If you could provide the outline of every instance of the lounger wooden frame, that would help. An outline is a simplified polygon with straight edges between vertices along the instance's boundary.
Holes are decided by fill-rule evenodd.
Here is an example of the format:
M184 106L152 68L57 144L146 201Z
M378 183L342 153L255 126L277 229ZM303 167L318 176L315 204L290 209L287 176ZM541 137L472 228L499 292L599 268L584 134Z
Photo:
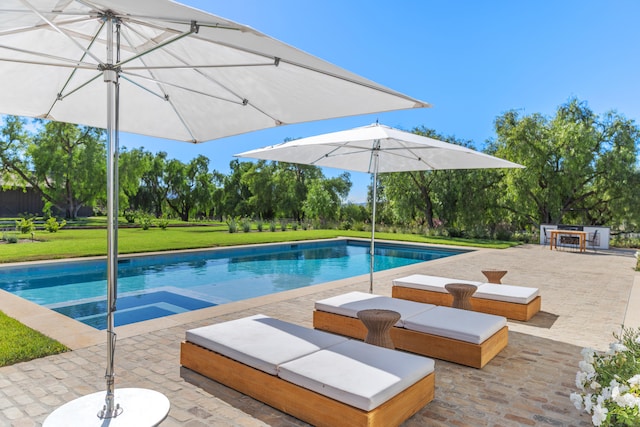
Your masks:
M524 304L480 298L471 297L470 299L473 311L503 316L513 320L526 321L530 320L541 308L541 296L538 296L527 304ZM448 293L438 292L429 290L406 287L398 285L393 285L392 290L392 297L432 304L444 306L452 306L453 297Z
M337 426L349 426L376 427L397 426L420 410L434 398L435 388L435 373L433 372L381 405L368 412L327 397L229 358L213 351L189 342L182 342L180 361L182 366L249 396L264 403L313 425L330 427Z
M422 355L452 362L476 368L482 368L502 350L508 345L508 330L507 325L480 344L476 344L393 326L390 332L394 346L398 349ZM367 329L359 319L314 309L313 316L313 324L314 328L362 340L366 337Z

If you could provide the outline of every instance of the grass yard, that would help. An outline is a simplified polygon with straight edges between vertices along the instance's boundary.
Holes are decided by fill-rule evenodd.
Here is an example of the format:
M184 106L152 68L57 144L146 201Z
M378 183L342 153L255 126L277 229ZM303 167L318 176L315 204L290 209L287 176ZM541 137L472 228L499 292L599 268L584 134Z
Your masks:
M302 230L250 232L229 233L225 226L193 226L189 227L170 227L165 230L154 228L147 230L139 228L121 228L118 233L118 245L120 254L214 247L334 238L339 236L347 237L370 238L370 232L338 230ZM107 233L105 229L63 229L55 233L40 231L36 233L34 242L23 242L15 244L2 243L0 253L0 263L18 262L106 255L107 249L106 239ZM488 248L505 248L518 245L518 242L510 242L438 237L429 237L412 234L386 233L375 233L378 240L395 240L400 241ZM31 236L21 235L21 239L27 239Z
M49 355L56 354L68 351L68 348L56 341L26 326L14 319L0 312L0 366L5 366L42 357Z

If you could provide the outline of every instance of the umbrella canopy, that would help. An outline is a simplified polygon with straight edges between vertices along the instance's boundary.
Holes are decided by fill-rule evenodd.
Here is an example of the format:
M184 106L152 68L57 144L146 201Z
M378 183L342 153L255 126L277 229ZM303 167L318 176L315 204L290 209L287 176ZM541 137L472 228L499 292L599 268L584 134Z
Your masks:
M444 142L375 123L367 126L300 139L241 153L235 156L336 168L353 171L371 173L373 192L372 227L370 257L370 292L373 291L374 251L375 239L375 208L377 173L423 170L498 168L521 168L521 165L460 146Z
M269 37L249 27L183 5L163 0L4 0L0 6L0 57L2 76L0 80L0 113L42 118L106 128L107 107L103 74L105 70L118 71L120 87L120 131L185 141L199 142L281 125L344 116L429 106L428 104L405 96ZM107 58L108 35L106 17L111 17L118 30L120 53L111 60Z
M238 154L235 156L336 168L358 172L379 173L424 170L495 168L506 168L523 167L520 165L461 146L418 135L375 123L371 125L299 139ZM378 166L376 171L374 162L377 157Z
M114 383L113 360L115 348L113 317L117 279L117 256L118 132L123 131L196 143L281 125L353 115L430 106L425 103L386 88L232 21L166 0L2 0L0 12L0 113L47 119L105 128L107 132L107 301L107 362L105 407L93 421L128 415L129 411L114 403ZM79 420L78 407L93 409L84 400L54 418L62 425L91 425L90 419ZM142 396L142 400L156 398L154 394ZM137 418L131 425L140 425Z

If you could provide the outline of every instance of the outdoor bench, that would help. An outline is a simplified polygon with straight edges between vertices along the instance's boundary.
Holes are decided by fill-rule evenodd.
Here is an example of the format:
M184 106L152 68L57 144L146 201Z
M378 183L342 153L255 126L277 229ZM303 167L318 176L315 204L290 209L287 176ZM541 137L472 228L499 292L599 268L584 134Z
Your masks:
M181 365L313 425L324 426L397 426L414 414L434 398L435 373L433 359L375 346L336 335L299 326L262 315L257 315L185 331L186 339L181 345Z

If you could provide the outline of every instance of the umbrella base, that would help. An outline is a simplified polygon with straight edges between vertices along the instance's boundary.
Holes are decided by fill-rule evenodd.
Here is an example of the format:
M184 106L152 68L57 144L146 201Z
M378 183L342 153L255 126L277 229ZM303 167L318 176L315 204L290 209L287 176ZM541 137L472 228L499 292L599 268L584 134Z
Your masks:
M124 388L114 390L115 402L122 410L114 417L106 419L100 418L98 414L103 408L105 402L106 390L78 398L63 405L52 412L43 423L43 427L80 427L103 426L107 423L110 427L133 426L139 427L150 426L155 426L162 422L167 416L170 408L170 403L167 397L160 393L152 390L137 388Z

